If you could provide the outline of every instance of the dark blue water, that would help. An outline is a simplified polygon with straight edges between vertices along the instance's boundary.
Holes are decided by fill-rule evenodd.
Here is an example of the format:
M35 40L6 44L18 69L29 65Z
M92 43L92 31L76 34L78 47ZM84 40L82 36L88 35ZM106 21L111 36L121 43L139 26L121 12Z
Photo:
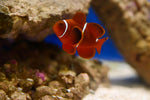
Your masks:
M95 58L109 60L115 61L113 60L118 61L122 61L124 60L120 53L119 53L117 49L114 45L114 44L111 39L109 36L109 39L105 42L103 46L102 47L100 56L96 51L96 53L94 57ZM108 37L108 34L106 29L103 25L99 18L97 16L92 8L89 9L89 14L87 16L87 21L88 23L93 22L97 23L103 26L104 27L106 32L104 36L102 37ZM61 49L62 45L62 44L59 40L55 34L52 34L45 38L45 42L55 44L59 46ZM77 56L77 53L76 54Z

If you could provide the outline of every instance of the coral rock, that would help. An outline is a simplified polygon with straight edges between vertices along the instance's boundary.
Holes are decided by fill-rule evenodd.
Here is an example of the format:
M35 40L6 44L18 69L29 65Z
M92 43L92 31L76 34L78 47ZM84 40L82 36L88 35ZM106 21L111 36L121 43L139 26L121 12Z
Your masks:
M6 78L5 74L0 72L0 81L2 81L6 79Z
M0 90L0 100L6 100L6 93L2 90Z
M45 100L43 99L57 100L61 99L62 100L80 100L86 95L89 93L89 89L96 89L97 86L101 83L107 83L107 75L108 69L107 67L102 65L100 61L94 60L87 60L77 57L71 56L57 47L53 45L42 43L33 42L19 41L11 44L7 43L8 41L6 42L2 42L6 44L0 45L0 47L7 47L5 48L1 48L0 51L0 67L1 65L0 72L0 77L3 81L0 81L0 89L1 89L10 97L14 99L19 98L25 97L25 99L27 95L30 95L32 99L37 100ZM22 95L23 92L26 95ZM40 80L42 82L39 82L39 78Z
M20 79L18 84L19 84L20 87L23 88L24 91L27 91L31 89L34 84L34 80L30 78L26 78L28 79Z
M72 93L74 93L75 95L78 95L78 98L76 97L76 99L82 98L82 96L85 96L85 94L87 94L89 92L89 87L88 87L88 84L89 84L89 76L86 73L82 73L78 75L77 77L75 78L75 87L72 87L70 90ZM87 92L87 93L86 92Z
M50 88L51 87L45 86L40 86L36 88L36 92L34 97L37 98L47 95L51 95L56 94L56 91L55 90Z
M0 89L4 90L9 96L11 94L16 90L18 89L16 88L14 83L10 81L4 80L6 81L0 82Z
M51 88L53 88L57 89L64 86L62 85L64 84L59 83L61 82L55 81L51 81L48 86Z
M107 74L109 69L107 69L109 68L105 66L101 66L101 62L100 62L97 60L90 61L85 59L79 58L77 58L73 61L75 61L76 65L74 65L75 70L79 73L87 73L90 78L90 88L95 89L97 88L98 84L105 82L103 83L108 83L109 80L108 79Z
M59 75L64 82L68 84L72 84L76 75L77 74L73 71L65 70L67 71L61 71L60 70Z
M46 95L44 96L37 100L54 100L56 99L48 95Z
M82 73L78 75L75 79L75 85L79 84L83 86L87 86L88 85L90 81L89 77L87 73Z
M11 93L11 100L31 100L31 97L27 94L19 91L15 91L12 95Z
M92 0L92 3L93 7L97 13L100 17L107 29L112 39L115 43L118 48L124 57L127 62L133 66L139 75L146 83L150 85L150 44L149 38L150 36L150 2L147 0Z
M87 14L89 6L91 0L10 0L1 0L0 3L0 38L16 39L19 35L21 35L29 40L36 41L40 41L44 39L48 34L52 33L52 27L55 22L63 18L69 18L76 12L80 10L81 11Z

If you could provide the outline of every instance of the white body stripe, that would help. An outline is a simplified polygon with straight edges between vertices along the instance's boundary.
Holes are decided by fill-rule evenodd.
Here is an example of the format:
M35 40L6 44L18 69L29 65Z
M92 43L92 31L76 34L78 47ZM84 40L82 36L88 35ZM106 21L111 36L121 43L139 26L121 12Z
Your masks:
M85 23L82 31L84 34L85 28L86 30L87 23Z
M97 37L96 41L97 43L99 39Z
M78 43L76 46L76 49L79 45Z
M61 38L65 35L65 32L66 33L68 28L68 24L66 20L63 20L65 24L66 27L64 32L61 36L58 37Z
M84 33L84 32L87 26L87 23L85 23L83 28L82 31L83 35ZM76 46L76 49L79 45L78 43Z

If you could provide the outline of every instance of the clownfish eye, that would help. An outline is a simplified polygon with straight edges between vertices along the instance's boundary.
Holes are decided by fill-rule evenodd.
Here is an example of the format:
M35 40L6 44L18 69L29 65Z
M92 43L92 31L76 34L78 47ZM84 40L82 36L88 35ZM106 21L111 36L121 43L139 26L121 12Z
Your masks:
M61 23L58 25L63 26L64 26L64 23Z
M59 21L58 23L57 21L53 27L54 31L57 36L61 36L64 32L66 28L66 26L64 22L63 21Z
M59 23L58 27L60 30L64 30L66 26L65 25L62 21L61 23Z

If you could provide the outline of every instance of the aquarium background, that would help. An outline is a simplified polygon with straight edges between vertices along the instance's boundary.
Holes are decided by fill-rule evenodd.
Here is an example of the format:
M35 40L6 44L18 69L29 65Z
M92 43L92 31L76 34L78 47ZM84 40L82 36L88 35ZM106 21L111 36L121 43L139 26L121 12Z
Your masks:
M109 38L104 44L102 47L101 52L100 56L96 51L96 53L94 57L95 58L107 60L118 61L124 61L124 59L115 46L111 39L108 35L106 28L104 26L100 20L97 16L93 9L91 8L93 7L89 8L89 14L87 16L87 21L88 23L92 22L97 23L103 26L104 27L106 32L104 36L102 37L109 37ZM62 44L55 34L52 34L45 38L45 42L50 43L57 45L61 48L62 46ZM78 55L77 52L76 55Z

